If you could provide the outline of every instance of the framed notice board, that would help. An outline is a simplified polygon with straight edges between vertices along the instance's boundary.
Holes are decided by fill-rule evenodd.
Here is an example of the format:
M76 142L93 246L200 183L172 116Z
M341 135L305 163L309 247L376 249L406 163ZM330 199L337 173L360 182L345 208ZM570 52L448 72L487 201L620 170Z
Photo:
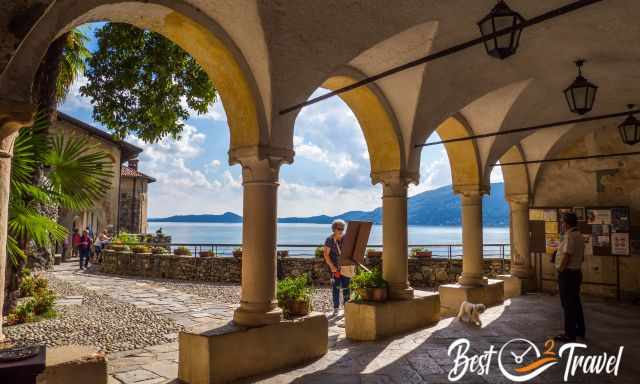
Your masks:
M557 250L562 234L561 222L563 212L574 212L578 218L578 228L585 240L585 255L604 256L627 256L631 254L640 254L640 227L631 227L629 207L534 207L529 210L530 225L532 230L532 250L536 249L539 252L543 252L541 246L544 241L544 253L551 254Z

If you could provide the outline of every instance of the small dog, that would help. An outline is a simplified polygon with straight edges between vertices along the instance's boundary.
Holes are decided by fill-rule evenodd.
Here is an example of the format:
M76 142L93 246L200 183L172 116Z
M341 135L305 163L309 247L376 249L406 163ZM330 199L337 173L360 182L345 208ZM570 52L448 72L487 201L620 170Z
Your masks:
M482 326L482 322L480 318L480 314L484 312L486 308L484 304L475 304L464 301L461 305L457 318L459 321L463 321L480 327Z

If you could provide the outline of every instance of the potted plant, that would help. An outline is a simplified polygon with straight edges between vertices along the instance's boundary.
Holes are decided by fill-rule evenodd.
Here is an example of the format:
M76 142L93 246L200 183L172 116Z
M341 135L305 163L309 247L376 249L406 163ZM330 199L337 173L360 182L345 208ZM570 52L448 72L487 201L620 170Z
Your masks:
M289 253L289 251L287 250L281 250L277 251L277 256L280 257L288 257Z
M385 301L387 298L387 282L382 277L381 271L377 268L372 268L370 271L363 268L359 268L358 272L351 278L350 287L357 295L361 300L370 301Z
M148 246L144 245L135 245L131 247L131 249L132 251L137 254L144 254L151 253L151 250Z
M213 251L209 250L205 251L200 251L199 254L200 257L215 257L215 253Z
M167 254L168 252L166 248L157 246L152 248L151 249L151 253L156 255L161 254Z
M366 256L369 257L382 257L382 250L380 250L369 248L368 250L367 248Z
M180 246L174 250L174 255L179 256L192 256L192 254L190 250L186 247L184 246Z
M278 306L282 308L286 316L303 316L308 314L311 309L311 285L308 277L306 274L295 277L288 277L279 281L277 285L277 294Z
M233 257L237 258L241 258L242 256L242 248L235 248L232 252Z
M315 258L319 258L320 259L324 258L324 247L322 246L318 246L315 250L314 254Z
M415 248L412 248L411 252L411 256L413 257L422 258L431 258L432 256L432 251L428 249L419 247Z

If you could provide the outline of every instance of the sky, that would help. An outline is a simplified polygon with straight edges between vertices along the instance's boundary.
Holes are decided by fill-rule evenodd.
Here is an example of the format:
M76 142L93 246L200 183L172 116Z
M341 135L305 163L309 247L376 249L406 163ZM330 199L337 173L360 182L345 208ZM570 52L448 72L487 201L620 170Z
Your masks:
M347 105L338 96L302 109L296 120L294 130L294 163L280 168L280 185L278 193L278 216L283 217L293 216L334 215L352 210L371 210L381 205L381 185L371 185L369 160L365 140L356 118ZM143 149L138 169L158 180L149 185L149 217L162 217L185 214L220 214L226 212L242 213L241 169L239 165L229 166L228 155L230 136L223 105L218 100L204 116L192 113L179 140L166 139L154 144L148 144L136 137L127 137L127 141ZM420 184L409 188L410 195L452 184L448 156L443 146L431 146L423 148L420 169ZM93 120L91 101L80 94L79 89L87 80L82 76L73 86L60 110L92 125L106 130L101 124ZM90 38L89 50L95 49L94 29L99 25L93 24L82 27ZM493 171L492 182L501 181L501 174ZM311 97L326 93L324 89L318 89ZM437 134L433 134L428 141L440 140Z

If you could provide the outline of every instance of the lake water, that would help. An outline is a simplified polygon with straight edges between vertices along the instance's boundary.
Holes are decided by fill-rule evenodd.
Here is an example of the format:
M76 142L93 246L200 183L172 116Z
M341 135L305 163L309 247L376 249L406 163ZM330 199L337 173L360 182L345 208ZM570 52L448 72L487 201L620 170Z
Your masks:
M242 240L242 223L185 223L149 222L149 231L154 232L160 227L165 234L171 235L173 243L201 243L240 244ZM330 233L330 226L323 224L304 224L282 223L278 225L278 239L279 249L288 249L291 256L313 254L313 248L307 247L295 248L286 246L287 244L306 245L323 244L326 238ZM461 227L415 226L408 226L408 233L409 245L437 245L462 244L462 238ZM509 228L484 228L483 234L484 244L502 244L509 243ZM374 224L369 240L370 245L382 245L382 226ZM434 254L443 256L448 253L448 247L432 247ZM485 255L499 253L499 247L485 246ZM218 249L218 253L229 254L232 247L222 247L222 250ZM455 246L452 250L454 255L461 253L461 249Z

